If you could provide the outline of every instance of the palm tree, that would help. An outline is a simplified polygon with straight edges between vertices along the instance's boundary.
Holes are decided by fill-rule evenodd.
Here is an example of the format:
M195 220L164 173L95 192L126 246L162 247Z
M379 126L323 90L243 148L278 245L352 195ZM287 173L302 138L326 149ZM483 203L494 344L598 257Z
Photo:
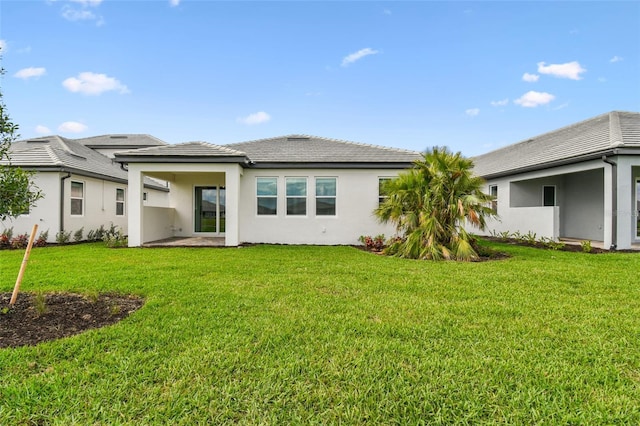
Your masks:
M487 218L496 215L489 205L492 199L490 195L483 193L484 180L472 174L473 162L462 156L460 152L454 154L446 148L435 147L424 153L422 158L414 163L414 167L385 184L386 199L374 212L383 223L395 223L398 233L403 236L389 246L388 253L404 257L418 259L441 259L474 260L478 257L473 238L464 228L466 222L480 229L485 229Z

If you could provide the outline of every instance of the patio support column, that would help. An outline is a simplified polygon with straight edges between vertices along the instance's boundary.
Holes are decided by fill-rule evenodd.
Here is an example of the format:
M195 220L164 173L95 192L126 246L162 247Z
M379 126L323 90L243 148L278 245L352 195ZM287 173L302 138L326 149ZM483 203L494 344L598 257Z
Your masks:
M622 250L631 248L632 240L635 227L634 221L635 219L635 208L633 204L635 190L633 182L632 169L629 156L617 156L618 165L617 176L617 210L618 214L617 227L617 248Z
M137 164L130 164L128 172L128 247L138 247L142 245L143 241L143 203L142 199L143 185L143 175Z
M234 165L227 170L225 178L226 192L226 203L225 246L239 246L239 207L241 166L237 165Z

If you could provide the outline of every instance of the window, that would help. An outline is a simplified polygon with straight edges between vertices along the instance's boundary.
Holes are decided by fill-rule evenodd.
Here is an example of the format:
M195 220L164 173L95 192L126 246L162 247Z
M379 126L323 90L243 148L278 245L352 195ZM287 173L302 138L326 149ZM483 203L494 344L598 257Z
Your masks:
M498 194L498 186L496 185L492 185L490 186L489 187L489 194L494 198L491 202L491 209L495 212L493 213L497 213L498 209L498 204L497 200Z
M259 177L256 184L257 198L257 215L277 215L277 177Z
M336 216L336 194L337 178L316 178L316 216Z
M82 216L84 212L83 208L84 198L84 183L82 182L71 181L71 191L70 195L71 201L71 215Z
M388 197L388 196L385 185L393 179L391 178L385 177L383 178L379 178L378 193L378 200L380 206Z
M143 192L143 201L147 201L148 197L148 193L147 192Z
M555 206L556 204L556 187L554 186L543 186L543 206Z
M303 216L307 214L307 177L292 177L290 178L286 178L286 215L301 215Z
M125 212L125 190L123 189L117 188L116 191L116 216L124 216Z

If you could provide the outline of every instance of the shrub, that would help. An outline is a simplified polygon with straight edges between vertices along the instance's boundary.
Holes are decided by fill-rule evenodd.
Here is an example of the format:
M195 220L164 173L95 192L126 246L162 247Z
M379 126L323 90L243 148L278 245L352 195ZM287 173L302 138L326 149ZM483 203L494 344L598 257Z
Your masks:
M9 228L4 229L0 235L0 248L11 248L11 240L13 236L13 227Z
M68 232L63 231L59 231L56 235L56 242L59 244L65 244L69 242L71 235L71 231L66 231Z
M28 244L29 239L29 235L25 233L17 236L11 239L10 244L11 248L14 249L19 249L26 248Z
M374 237L368 236L360 236L358 241L362 242L367 250L379 252L385 248L385 236L381 234Z
M104 233L102 240L106 243L107 247L113 248L122 247L126 247L128 243L127 238L119 227L115 226L112 224L109 230Z
M591 253L592 251L592 246L591 241L587 240L583 240L585 241L581 241L580 246L581 244L582 251L586 253Z
M73 236L75 242L78 242L82 241L83 237L84 227L81 227L79 230L75 231L74 236L74 238Z
M48 230L40 233L40 234L34 243L34 246L38 247L42 247L46 246L48 238L49 231Z

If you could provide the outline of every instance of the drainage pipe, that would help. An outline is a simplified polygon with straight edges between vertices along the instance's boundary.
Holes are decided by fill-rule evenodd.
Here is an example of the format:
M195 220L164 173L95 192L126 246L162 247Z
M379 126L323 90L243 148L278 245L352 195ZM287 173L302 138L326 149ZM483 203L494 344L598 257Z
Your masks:
M617 247L617 225L618 207L617 180L617 164L615 161L608 159L606 155L602 157L603 161L608 164L612 166L612 181L611 185L612 207L612 212L611 225L612 229L610 250L614 251Z
M59 231L61 234L64 230L64 181L69 178L71 177L71 173L67 171L67 175L60 178L60 203L59 210L60 208L59 229L60 227Z

